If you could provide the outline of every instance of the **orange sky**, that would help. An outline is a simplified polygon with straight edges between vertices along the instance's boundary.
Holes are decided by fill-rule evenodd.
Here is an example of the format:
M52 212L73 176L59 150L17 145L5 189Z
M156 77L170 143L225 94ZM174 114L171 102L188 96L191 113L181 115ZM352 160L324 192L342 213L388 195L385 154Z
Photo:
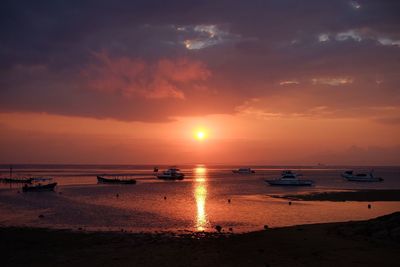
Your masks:
M279 0L251 2L230 0L200 1L138 1L96 2L46 1L41 5L12 1L2 7L0 63L0 163L45 163L166 164L201 163L252 164L323 164L400 165L400 4L395 1L347 0L326 1L312 0L299 4L295 1ZM201 142L193 137L200 127L208 135Z
M149 164L218 163L225 164L315 164L319 163L330 164L399 164L398 151L393 148L397 145L400 129L397 125L383 124L368 120L350 119L298 118L278 118L268 119L247 114L206 116L177 118L175 122L158 123L126 122L30 113L4 114L0 115L1 129L1 146L0 163L54 163ZM194 137L198 128L206 131L207 137L200 141Z

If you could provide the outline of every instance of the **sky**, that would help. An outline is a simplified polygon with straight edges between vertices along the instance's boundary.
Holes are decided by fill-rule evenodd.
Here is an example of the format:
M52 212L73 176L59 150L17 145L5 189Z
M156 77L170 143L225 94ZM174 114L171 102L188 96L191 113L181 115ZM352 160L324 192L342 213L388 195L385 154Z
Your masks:
M336 165L400 165L400 1L378 0L306 0L237 1L233 0L175 1L148 0L122 1L18 1L2 1L0 15L0 163L153 164L180 164L193 163L216 164L313 165L320 163ZM204 132L204 139L195 138L198 131Z

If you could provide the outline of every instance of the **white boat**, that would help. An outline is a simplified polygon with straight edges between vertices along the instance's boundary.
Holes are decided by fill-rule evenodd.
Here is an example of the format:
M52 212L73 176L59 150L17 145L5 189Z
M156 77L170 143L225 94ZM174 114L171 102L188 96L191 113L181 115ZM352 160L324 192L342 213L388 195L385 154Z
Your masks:
M184 178L184 174L177 168L173 167L166 170L161 173L156 175L158 179L173 180L183 180Z
M276 186L310 186L314 184L314 181L310 180L307 180L299 179L298 176L301 176L289 170L284 170L286 171L282 171L281 177L277 179L271 180L265 180L269 185Z
M236 170L232 170L233 173L242 174L252 174L256 172L253 170L250 169L252 168L240 168Z
M346 171L340 175L348 181L365 182L380 182L384 180L384 179L379 177L375 177L373 174L373 172L365 173L355 173L352 170Z

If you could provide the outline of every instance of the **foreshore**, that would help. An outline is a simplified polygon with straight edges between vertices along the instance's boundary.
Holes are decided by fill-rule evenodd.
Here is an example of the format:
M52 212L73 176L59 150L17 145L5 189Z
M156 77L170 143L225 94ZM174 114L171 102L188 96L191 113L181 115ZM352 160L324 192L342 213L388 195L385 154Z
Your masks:
M307 225L268 229L261 231L242 234L196 233L183 235L169 234L92 232L42 229L38 228L0 228L0 249L3 255L2 266L140 266L353 266L397 266L400 259L400 211L392 214L365 221Z
M400 201L400 189L374 189L372 190L361 190L341 191L337 191L319 192L307 194L296 194L276 195L272 195L272 197L288 199L288 200L311 201L370 201L368 202L377 201Z

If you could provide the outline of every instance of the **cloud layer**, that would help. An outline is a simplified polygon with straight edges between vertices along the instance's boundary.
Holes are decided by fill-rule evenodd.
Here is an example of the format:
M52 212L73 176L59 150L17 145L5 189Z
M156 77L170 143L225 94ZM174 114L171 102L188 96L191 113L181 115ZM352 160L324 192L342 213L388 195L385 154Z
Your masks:
M173 98L184 99L185 95L184 90L191 86L200 86L197 84L192 84L192 82L205 80L211 75L202 62L189 60L184 58L175 60L165 59L161 59L156 62L151 64L142 60L135 60L127 57L113 58L104 52L102 53L95 53L96 62L88 65L82 72L84 82L83 86L88 89L105 93L116 93L128 98L132 97L159 98Z
M167 121L177 116L186 116L256 111L260 114L279 114L286 117L295 114L319 114L319 116L340 117L368 116L372 119L384 123L398 123L400 68L400 3L393 1L344 1L312 0L302 4L294 0L249 2L248 1L190 1L128 1L108 2L88 1L84 3L51 1L36 3L29 1L10 1L3 4L0 16L0 100L0 112L42 112L64 115L136 121Z

